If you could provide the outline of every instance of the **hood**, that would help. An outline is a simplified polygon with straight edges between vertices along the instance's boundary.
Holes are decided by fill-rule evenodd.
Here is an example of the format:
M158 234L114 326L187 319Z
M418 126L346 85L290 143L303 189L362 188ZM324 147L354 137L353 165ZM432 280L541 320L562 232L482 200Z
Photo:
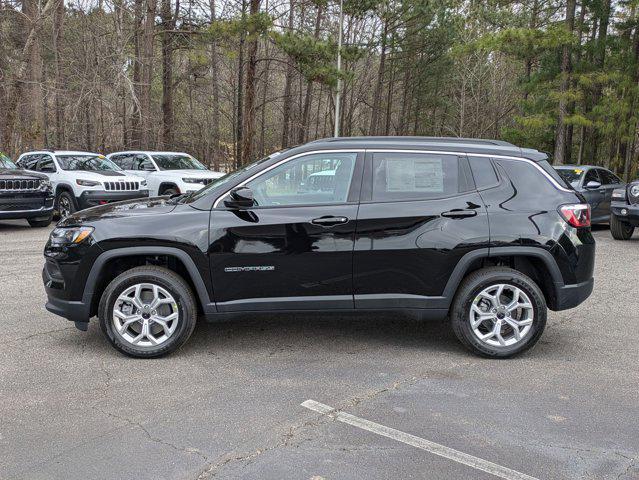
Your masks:
M215 178L213 179L219 178L225 174L208 170L207 170L187 169L182 170L170 170L166 172L176 173L190 177L195 178Z
M172 201L167 197L153 197L143 199L118 202L108 204L94 207L84 210L78 212L65 218L58 223L58 226L75 226L90 223L104 219L140 217L142 215L156 215L168 213L172 211L176 208L176 203Z
M11 179L16 178L25 179L48 179L48 177L41 173L19 169L10 169L8 170L4 169L0 169L0 179Z
M77 178L102 182L109 181L128 181L130 182L141 181L145 179L142 177L122 172L112 171L73 171L73 172Z

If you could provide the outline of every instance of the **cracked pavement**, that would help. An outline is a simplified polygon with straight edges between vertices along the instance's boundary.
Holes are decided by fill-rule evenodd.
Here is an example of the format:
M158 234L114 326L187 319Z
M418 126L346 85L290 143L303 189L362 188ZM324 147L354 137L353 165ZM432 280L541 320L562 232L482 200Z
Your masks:
M41 284L42 248L50 229L30 229L25 222L0 222L0 326L0 479L293 479L314 480L376 478L495 479L490 475L333 420L300 407L302 401L314 399L366 419L401 430L542 479L639 479L639 301L636 294L639 265L639 233L629 242L614 242L605 228L594 232L598 242L595 293L585 304L571 311L550 313L547 330L534 350L508 361L484 360L463 351L446 324L421 322L399 316L379 314L355 317L328 315L262 316L215 324L199 324L187 346L168 358L147 361L125 358L108 345L94 320L86 333L44 310L45 295Z

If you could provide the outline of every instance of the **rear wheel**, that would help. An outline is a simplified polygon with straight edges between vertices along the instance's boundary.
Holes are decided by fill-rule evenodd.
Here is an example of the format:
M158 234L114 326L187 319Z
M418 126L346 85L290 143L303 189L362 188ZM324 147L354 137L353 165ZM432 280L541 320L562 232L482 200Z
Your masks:
M520 272L506 267L490 267L472 273L462 282L455 297L451 311L451 321L454 332L464 346L475 353L489 358L509 358L530 348L538 341L545 327L547 314L547 308L543 294L534 281Z
M52 221L52 215L48 215L50 216L40 218L28 219L28 222L31 227L45 227L49 226Z
M614 239L619 240L629 240L632 236L634 232L634 227L631 225L620 220L615 214L611 214L610 223L610 230L612 235Z
M152 266L142 266L126 271L114 279L106 288L101 298L99 306L99 316L101 329L115 348L126 355L142 358L150 358L162 356L173 352L185 343L193 332L196 321L197 310L194 297L188 284L176 273L165 268Z

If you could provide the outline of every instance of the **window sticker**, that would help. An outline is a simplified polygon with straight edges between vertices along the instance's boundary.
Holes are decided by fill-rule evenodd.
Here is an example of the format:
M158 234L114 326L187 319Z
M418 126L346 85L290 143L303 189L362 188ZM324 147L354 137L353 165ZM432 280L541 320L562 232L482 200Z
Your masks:
M386 161L387 191L392 192L415 191L426 192L440 192L444 191L443 163L441 158L437 159L421 159L406 159Z

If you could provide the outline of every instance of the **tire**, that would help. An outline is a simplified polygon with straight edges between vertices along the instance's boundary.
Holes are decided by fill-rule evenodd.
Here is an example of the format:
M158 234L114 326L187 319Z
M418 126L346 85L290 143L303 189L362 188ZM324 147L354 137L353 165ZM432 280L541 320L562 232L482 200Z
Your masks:
M505 267L490 267L473 272L462 281L454 298L450 316L453 330L456 336L465 347L474 353L489 358L508 358L524 352L536 344L542 334L546 324L547 314L547 306L542 291L532 279L518 271ZM500 300L501 307L495 308L495 303L483 297L483 292L495 288L493 296L497 296L498 285L504 285ZM519 297L522 307L514 310L512 314L508 314L505 305L514 299L516 289L520 292ZM494 318L482 321L475 329L470 323L474 319L480 320L480 315L472 308L475 303L484 316L494 316ZM521 338L517 341L513 324L521 322L528 325L517 328ZM478 333L488 335L499 329L499 336L494 336L483 340L479 338ZM498 318L501 314L500 329L496 327ZM505 338L507 345L501 343ZM516 343L509 344L512 340ZM487 312L483 313L484 308Z
M126 355L139 358L152 358L164 356L180 348L190 337L195 327L197 314L197 308L193 294L189 286L181 276L166 268L153 266L141 266L124 272L111 281L104 291L100 300L98 312L101 330L115 348ZM156 308L159 315L161 308L169 308L159 317L154 315L156 310L144 309L136 312L145 312L140 315L130 311L126 312L127 309L136 310L132 302L121 303L121 295L141 284L148 286L157 286L159 291L164 293L164 300L169 302ZM117 316L123 313L133 313L127 320L131 320L131 325L123 329L124 335L116 329L116 322L124 328L124 320ZM153 329L150 337L143 337L137 344L132 341L132 337L144 334L145 314L146 316L147 329ZM167 319L177 312L176 320L163 322L171 327L164 327L154 321L154 319L161 318ZM149 305L149 287L143 287L140 297L147 295L147 299L141 303ZM154 345L150 338L154 338L161 343ZM167 335L167 331L172 329L171 333ZM134 321L134 317L140 319Z
M610 230L613 238L617 240L629 240L632 236L634 232L635 227L620 220L618 218L615 214L611 214L610 223Z
M167 187L169 188L164 188L161 194L160 193L161 196L168 195L168 196L173 195L179 193L177 188L175 187Z
M73 194L65 190L61 190L57 195L55 201L55 209L58 213L61 219L72 214L77 211L75 200Z
M28 219L28 222L31 227L38 227L36 228L46 227L50 225L54 216L50 215L48 217L31 219Z

